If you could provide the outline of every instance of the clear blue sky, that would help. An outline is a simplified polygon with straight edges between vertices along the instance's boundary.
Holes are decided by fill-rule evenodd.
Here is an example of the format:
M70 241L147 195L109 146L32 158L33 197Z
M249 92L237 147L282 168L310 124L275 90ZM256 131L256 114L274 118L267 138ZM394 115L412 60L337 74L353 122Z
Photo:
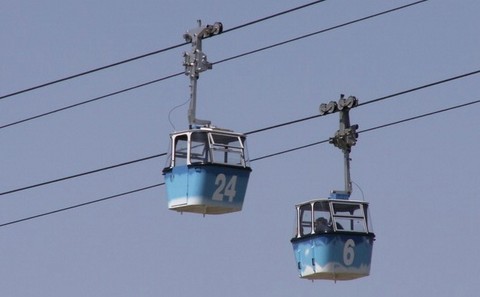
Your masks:
M343 187L342 153L331 145L324 144L251 163L252 171L243 212L219 216L184 215L168 210L164 186L0 228L0 295L11 297L44 296L233 296L475 296L480 291L478 212L480 208L479 149L479 104L474 105L361 134L352 154L352 179L361 187L365 200L370 201L376 239L370 277L348 282L307 281L298 278L291 243L295 203L327 196L330 190ZM480 69L479 2L474 0L455 1L433 0L412 7L224 63L200 75L197 117L210 120L217 126L245 132L317 114L319 104L338 99L341 93L358 97L360 103ZM304 4L308 1L57 1L33 1L3 0L0 12L0 96L183 42L182 35L200 19L205 23L223 22L224 30ZM0 192L165 152L172 132L168 112L189 98L188 78L183 75L159 83L0 130ZM184 47L38 90L0 100L0 125L6 124L183 71L181 55L191 47ZM166 161L163 157L0 197L0 224L163 182L161 171ZM203 41L203 48L210 63L399 6L411 1L329 1ZM479 74L356 108L351 113L351 120L363 130L478 99ZM330 138L338 128L338 115L332 115L252 135L247 139L251 159ZM185 105L170 114L176 130L187 128L187 113ZM360 189L354 187L353 199L363 199Z

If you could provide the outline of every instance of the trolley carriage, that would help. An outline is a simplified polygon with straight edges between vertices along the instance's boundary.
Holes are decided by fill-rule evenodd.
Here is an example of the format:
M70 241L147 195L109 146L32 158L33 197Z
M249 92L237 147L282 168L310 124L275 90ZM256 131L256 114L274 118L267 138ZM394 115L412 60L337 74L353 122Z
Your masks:
M196 114L197 81L200 73L212 68L212 64L207 61L207 57L202 51L202 39L221 33L223 29L222 24L218 22L213 25L202 26L199 20L199 26L188 31L184 36L185 41L192 43L192 51L184 54L185 73L190 79L190 104L188 112L189 130L177 132L171 134L170 154L167 160L167 164L163 171L167 192L168 207L173 210L181 212L189 212L205 214L221 214L240 211L242 208L251 169L248 164L248 159L245 145L246 135L229 130L216 128L211 125L210 121L197 119Z
M182 212L191 212L205 214L219 214L240 211L242 208L251 169L246 158L245 135L227 130L204 127L171 134L171 147L167 167L163 170L167 191L168 205L170 209Z
M344 152L344 167L345 191L332 191L329 198L310 201L296 205L296 227L294 236L291 240L299 274L301 278L313 280L319 279L330 280L349 280L369 276L373 244L375 239L368 211L368 202L349 200L352 190L352 183L350 177L350 155L351 149L356 143L358 125L350 125L349 110L358 105L357 99L352 96L346 99L342 94L339 103L331 102L320 106L320 114L340 112L340 128L329 141Z
M368 202L334 199L318 199L296 205L296 227L294 236L291 240L300 277L313 280L317 279L332 280L351 280L369 275L374 235L368 214Z

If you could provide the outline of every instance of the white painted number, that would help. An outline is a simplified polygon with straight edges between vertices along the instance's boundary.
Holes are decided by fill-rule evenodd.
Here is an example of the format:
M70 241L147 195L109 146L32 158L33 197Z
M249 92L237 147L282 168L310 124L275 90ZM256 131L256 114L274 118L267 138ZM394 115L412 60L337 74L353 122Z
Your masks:
M232 202L236 195L236 188L237 176L232 176L230 180L227 184L225 188L224 195L226 195L228 198L229 196L229 202Z
M224 196L227 196L229 198L229 202L232 202L236 194L236 188L237 176L232 176L230 180L227 182L227 177L223 174L218 174L215 181L215 184L217 187L213 195L212 199L215 200L219 201L223 201Z
M343 260L346 266L353 264L354 259L355 255L354 251L355 243L353 240L354 239L348 239L345 243L343 253Z

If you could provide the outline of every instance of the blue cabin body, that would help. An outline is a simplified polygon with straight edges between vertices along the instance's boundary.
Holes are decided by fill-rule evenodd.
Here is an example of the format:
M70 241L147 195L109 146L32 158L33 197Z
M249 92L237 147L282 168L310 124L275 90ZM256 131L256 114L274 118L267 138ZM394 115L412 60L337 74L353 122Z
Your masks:
M171 134L171 147L167 165L163 171L167 192L168 205L169 209L181 212L188 212L206 214L221 214L240 211L243 205L251 169L248 165L248 160L246 156L245 135L227 130L204 127Z
M368 203L361 201L330 199L320 199L303 203L296 206L296 212L297 216L295 234L291 240L299 274L301 278L313 280L319 279L328 280L351 280L369 275L372 253L373 243L375 236L372 229L368 215Z

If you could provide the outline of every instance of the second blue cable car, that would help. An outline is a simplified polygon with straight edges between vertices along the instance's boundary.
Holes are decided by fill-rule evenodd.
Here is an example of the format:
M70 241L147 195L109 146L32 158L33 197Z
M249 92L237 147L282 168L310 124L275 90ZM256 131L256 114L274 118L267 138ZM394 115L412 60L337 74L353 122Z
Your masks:
M354 96L344 100L342 95L338 105L334 102L321 105L320 110L321 114L340 111L340 128L330 142L343 151L345 168L345 191L333 191L328 199L320 199L309 201L296 205L296 226L294 235L291 241L293 248L298 271L301 278L313 280L352 280L370 275L370 266L372 257L373 243L375 239L368 210L368 203L364 201L349 200L352 189L352 185L350 177L350 155L351 149L356 143L358 125L350 126L349 113L350 108L357 106L358 102Z
M326 280L350 280L370 275L370 266L372 255L373 242L375 237L368 214L368 202L336 199L330 199L314 200L296 205L296 227L294 236L291 240L298 269L301 278L313 280L321 279Z

